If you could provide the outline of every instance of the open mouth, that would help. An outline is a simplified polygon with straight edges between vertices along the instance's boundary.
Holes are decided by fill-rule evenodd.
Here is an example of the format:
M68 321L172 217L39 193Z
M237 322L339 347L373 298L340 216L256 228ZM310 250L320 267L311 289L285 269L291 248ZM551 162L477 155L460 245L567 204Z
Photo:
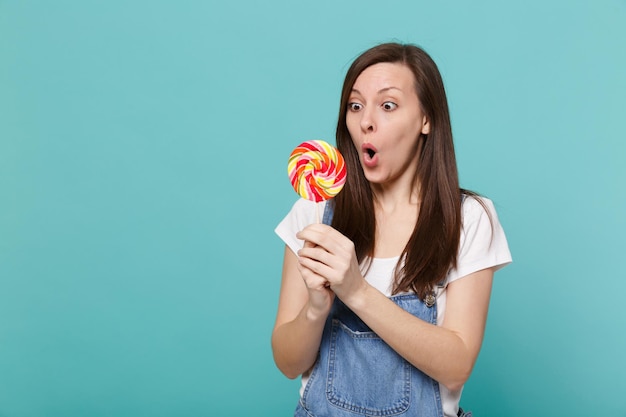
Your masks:
M364 165L370 168L376 167L378 163L377 148L372 145L368 143L362 144L363 160Z
M362 151L368 155L371 160L376 154L377 152L377 150L372 144L366 143L362 145Z

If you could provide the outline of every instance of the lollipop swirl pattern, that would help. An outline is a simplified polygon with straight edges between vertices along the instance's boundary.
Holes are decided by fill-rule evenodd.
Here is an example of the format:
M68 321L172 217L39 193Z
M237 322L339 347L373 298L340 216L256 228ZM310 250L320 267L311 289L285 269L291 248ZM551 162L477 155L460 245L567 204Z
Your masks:
M339 193L345 184L347 172L343 157L336 148L324 141L318 140L311 140L303 143L294 149L290 156L288 164L288 171L291 184L297 193L303 198L317 202L330 199Z

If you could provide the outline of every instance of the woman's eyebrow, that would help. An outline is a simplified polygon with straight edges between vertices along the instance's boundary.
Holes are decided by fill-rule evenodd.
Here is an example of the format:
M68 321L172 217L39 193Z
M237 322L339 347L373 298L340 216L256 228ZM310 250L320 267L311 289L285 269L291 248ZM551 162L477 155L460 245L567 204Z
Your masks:
M389 86L391 87L386 87L381 89L377 92L377 96L378 95L388 92L390 90L397 90L401 92L403 91L399 88L394 86ZM353 94L354 93L361 95L363 94L357 89L354 88L351 90Z
M379 95L387 92L391 90L397 90L401 92L403 91L399 88L394 86L390 86L379 90L377 94L379 94Z

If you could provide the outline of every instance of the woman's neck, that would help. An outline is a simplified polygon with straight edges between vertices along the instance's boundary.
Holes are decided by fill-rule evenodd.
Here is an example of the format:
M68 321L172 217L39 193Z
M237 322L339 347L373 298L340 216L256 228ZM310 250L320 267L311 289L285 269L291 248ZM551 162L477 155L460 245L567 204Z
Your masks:
M380 210L384 213L392 213L404 207L415 207L419 205L419 185L411 183L410 184L395 183L386 185L376 184L372 184L372 191L374 199L374 204L376 211Z
M404 250L412 234L416 224L419 213L419 191L418 187L394 187L396 188L385 187L382 192L374 193L374 210L376 221L374 252L374 257L379 258L388 258L399 256Z

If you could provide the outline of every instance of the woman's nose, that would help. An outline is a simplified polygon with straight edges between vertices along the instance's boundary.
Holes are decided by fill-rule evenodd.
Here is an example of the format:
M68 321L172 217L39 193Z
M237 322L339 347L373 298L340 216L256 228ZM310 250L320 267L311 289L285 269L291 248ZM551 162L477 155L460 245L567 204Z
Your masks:
M362 131L366 133L369 132L374 132L375 130L375 126L373 114L368 110L364 109L363 113L362 114L361 123L360 123Z

